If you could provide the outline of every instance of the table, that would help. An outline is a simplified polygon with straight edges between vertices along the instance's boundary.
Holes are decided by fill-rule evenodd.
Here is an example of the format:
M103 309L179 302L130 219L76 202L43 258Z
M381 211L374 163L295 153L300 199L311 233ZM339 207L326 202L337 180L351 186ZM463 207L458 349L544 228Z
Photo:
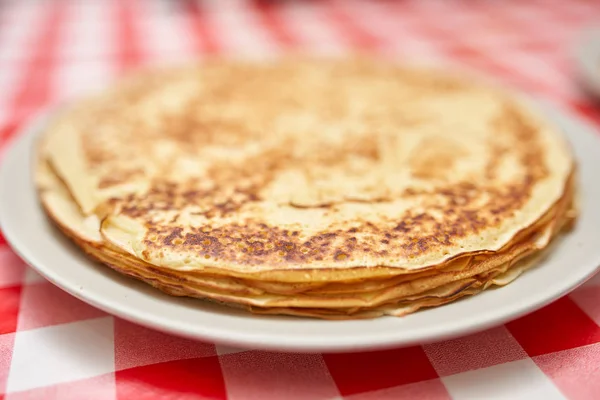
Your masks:
M409 348L353 354L285 354L233 348L187 340L156 332L110 316L81 302L53 286L29 268L0 239L0 399L295 399L443 399L498 398L591 399L600 397L600 278L595 278L570 295L533 314L485 332L453 340ZM458 63L570 108L598 125L600 112L575 83L572 52L582 28L600 18L600 2L590 1L380 1L264 1L257 0L39 1L25 0L0 2L0 147L6 151L19 128L39 108L103 87L128 70L145 65L177 63L215 55L246 57L271 57L298 50L325 55L338 55L356 51L371 52L402 60Z

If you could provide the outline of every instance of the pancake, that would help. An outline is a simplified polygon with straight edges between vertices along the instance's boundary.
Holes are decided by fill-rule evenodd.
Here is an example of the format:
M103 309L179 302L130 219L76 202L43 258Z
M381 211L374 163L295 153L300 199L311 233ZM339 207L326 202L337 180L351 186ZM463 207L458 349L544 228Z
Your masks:
M301 294L299 289L283 291L295 295L290 297L267 291L270 282L254 282L224 277L195 274L176 274L136 259L103 241L94 226L88 223L64 186L44 161L40 161L36 177L44 206L63 231L91 256L120 272L144 281L170 294L206 298L232 304L246 305L251 311L259 313L281 313L293 315L320 315L324 318L363 317L370 315L375 308L383 310L379 314L398 315L397 308L391 308L390 304L402 304L402 315L434 304L441 304L466 294L459 294L468 288L474 290L475 285L482 284L503 273L520 259L539 249L544 249L556 232L573 218L569 213L573 201L572 190L568 190L558 204L536 224L539 228L527 239L492 256L482 255L471 257L463 257L462 262L450 263L435 272L421 273L398 277L389 282L356 282L334 283L333 291L324 287L306 290Z
M501 248L518 232L536 221L561 196L574 162L560 134L503 92L437 73L409 71L382 63L307 62L291 64L216 64L157 77L137 82L94 101L101 106L77 109L48 132L49 160L86 215L96 214L104 220L102 231L105 239L148 263L184 270L207 267L243 272L283 270L323 271L382 266L411 271L439 264L460 254Z
M372 60L296 60L271 63L215 62L189 68L141 73L93 98L86 99L64 111L44 134L36 163L36 180L45 210L61 231L93 258L126 275L140 279L172 295L206 298L262 313L314 316L324 318L353 318L405 314L426 307L440 305L516 278L524 270L521 261L542 252L561 230L575 220L575 161L561 133L518 99L501 89L438 71L407 68Z

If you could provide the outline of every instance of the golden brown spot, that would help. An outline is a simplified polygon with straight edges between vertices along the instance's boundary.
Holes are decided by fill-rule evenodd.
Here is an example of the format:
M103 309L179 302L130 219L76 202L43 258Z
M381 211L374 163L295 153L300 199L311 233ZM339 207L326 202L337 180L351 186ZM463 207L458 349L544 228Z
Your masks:
M436 137L436 140L423 140L417 148L413 151L414 156L410 158L410 164L412 175L420 179L429 180L446 180L451 172L454 164L459 158L465 156L467 153L459 143L449 138L442 138Z

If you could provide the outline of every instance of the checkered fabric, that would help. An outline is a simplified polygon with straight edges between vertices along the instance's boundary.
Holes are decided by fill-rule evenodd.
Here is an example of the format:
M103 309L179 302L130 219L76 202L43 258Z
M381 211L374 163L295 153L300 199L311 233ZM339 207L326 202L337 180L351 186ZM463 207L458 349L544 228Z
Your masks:
M518 399L600 399L600 278L596 278L570 295L533 314L489 331L439 343L393 350L350 354L285 354L233 348L187 340L156 332L105 314L59 290L31 270L0 239L0 399L263 399L444 399L499 398ZM5 151L18 128L39 108L106 85L128 69L147 64L180 62L218 53L240 57L270 57L298 49L319 54L341 54L359 49L401 59L455 62L483 72L577 111L581 115L599 124L600 113L575 84L571 54L581 29L600 17L600 1L451 1L423 0L405 1L313 0L303 1L217 0L59 1L5 0L0 3L0 145Z

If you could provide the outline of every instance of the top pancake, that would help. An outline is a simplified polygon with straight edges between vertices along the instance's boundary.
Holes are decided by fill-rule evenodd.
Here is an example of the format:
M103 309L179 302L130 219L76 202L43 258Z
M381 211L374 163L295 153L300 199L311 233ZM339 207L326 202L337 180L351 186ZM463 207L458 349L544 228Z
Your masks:
M439 264L462 254L499 250L548 211L562 197L574 163L569 149L559 132L506 93L498 89L434 71L407 69L375 61L295 61L264 64L215 62L192 68L141 74L107 92L67 110L45 135L47 158L86 215L97 214L104 240L151 264L182 270L213 268L243 272L259 272L279 270L334 271L341 268L389 267L412 271Z

